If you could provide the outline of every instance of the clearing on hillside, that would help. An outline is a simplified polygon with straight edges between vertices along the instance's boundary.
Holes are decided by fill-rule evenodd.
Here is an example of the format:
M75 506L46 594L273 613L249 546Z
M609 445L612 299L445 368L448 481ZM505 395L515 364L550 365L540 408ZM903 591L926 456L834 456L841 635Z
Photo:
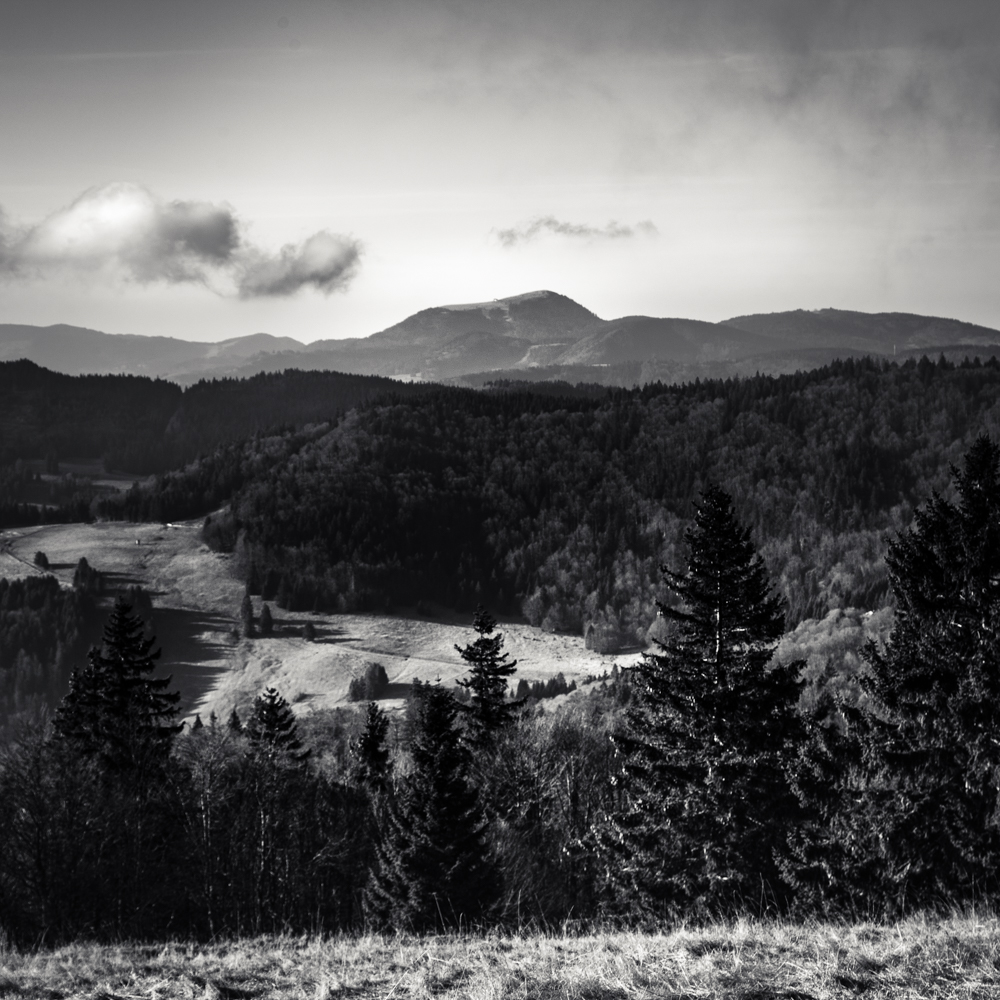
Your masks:
M414 679L451 685L467 671L454 647L472 641L471 616L409 617L401 615L329 614L284 611L270 604L275 628L271 637L239 638L238 625L244 586L232 573L231 555L212 552L201 539L201 520L162 525L113 522L44 526L0 531L0 577L22 577L46 572L33 564L35 551L46 552L50 572L68 587L80 557L104 575L110 593L136 583L150 593L154 608L152 627L164 652L159 672L172 674L186 715L216 713L223 719L235 706L243 710L267 685L276 687L299 712L345 704L350 680L372 661L383 664L390 682L385 707L399 707ZM500 623L506 649L518 662L516 679L545 680L561 672L568 683L609 673L614 665L634 662L639 654L611 656L587 650L580 636L547 633L524 623ZM313 625L315 640L303 638L307 622ZM254 612L259 621L261 599L254 597Z

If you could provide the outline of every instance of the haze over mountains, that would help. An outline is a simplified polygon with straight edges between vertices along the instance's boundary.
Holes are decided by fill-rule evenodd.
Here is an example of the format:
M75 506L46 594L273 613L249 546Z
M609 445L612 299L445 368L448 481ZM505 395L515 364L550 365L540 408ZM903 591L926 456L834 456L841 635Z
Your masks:
M632 316L606 321L573 300L550 291L537 291L493 301L427 308L370 337L302 343L261 333L212 344L172 338L109 334L67 325L44 327L0 324L0 361L26 358L55 371L71 374L120 373L163 377L184 385L211 377L243 377L291 368L389 376L399 379L477 384L498 378L581 381L627 386L658 380L668 383L736 375L779 374L814 368L838 357L873 355L896 357L943 353L951 359L1000 354L1000 331L952 319L897 313L872 314L831 309L742 316L716 323L687 319Z

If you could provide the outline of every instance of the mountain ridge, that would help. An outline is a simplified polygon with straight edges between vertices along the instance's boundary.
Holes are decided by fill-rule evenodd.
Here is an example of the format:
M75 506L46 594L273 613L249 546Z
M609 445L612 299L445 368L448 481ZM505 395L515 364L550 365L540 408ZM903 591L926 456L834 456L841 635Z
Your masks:
M545 289L482 302L429 307L367 337L319 340L306 345L292 338L258 333L214 343L193 342L171 337L114 334L63 324L42 327L0 323L0 361L24 358L65 374L133 374L164 378L187 386L204 378L245 377L292 368L384 376L407 381L436 381L478 384L487 378L561 379L627 386L643 382L786 373L818 366L835 358L862 355L906 357L924 351L988 356L1000 353L1000 331L961 320L899 312L868 313L831 308L742 315L718 322L676 317L627 316L606 320L564 295Z

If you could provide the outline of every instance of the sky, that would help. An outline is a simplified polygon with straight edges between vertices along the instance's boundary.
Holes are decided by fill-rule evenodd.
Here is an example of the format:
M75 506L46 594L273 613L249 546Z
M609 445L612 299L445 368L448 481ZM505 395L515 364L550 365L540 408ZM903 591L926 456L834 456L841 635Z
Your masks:
M261 332L302 340L366 336L426 307L498 298L544 288L570 296L604 318L638 314L719 320L740 314L829 307L948 316L1000 328L1000 8L996 0L519 0L507 2L177 0L37 0L3 5L0 18L0 323L67 323L117 333L157 334L209 341Z

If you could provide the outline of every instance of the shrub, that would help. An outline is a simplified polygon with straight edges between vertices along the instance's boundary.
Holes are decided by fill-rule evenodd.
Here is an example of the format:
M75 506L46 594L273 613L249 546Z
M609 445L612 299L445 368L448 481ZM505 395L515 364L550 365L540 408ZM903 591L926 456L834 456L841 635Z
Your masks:
M385 668L378 662L367 662L361 675L352 679L348 691L348 700L352 702L366 702L375 701L385 696L389 683Z
M81 557L74 572L73 587L91 594L99 594L103 589L103 577L101 573L90 566L86 558Z

